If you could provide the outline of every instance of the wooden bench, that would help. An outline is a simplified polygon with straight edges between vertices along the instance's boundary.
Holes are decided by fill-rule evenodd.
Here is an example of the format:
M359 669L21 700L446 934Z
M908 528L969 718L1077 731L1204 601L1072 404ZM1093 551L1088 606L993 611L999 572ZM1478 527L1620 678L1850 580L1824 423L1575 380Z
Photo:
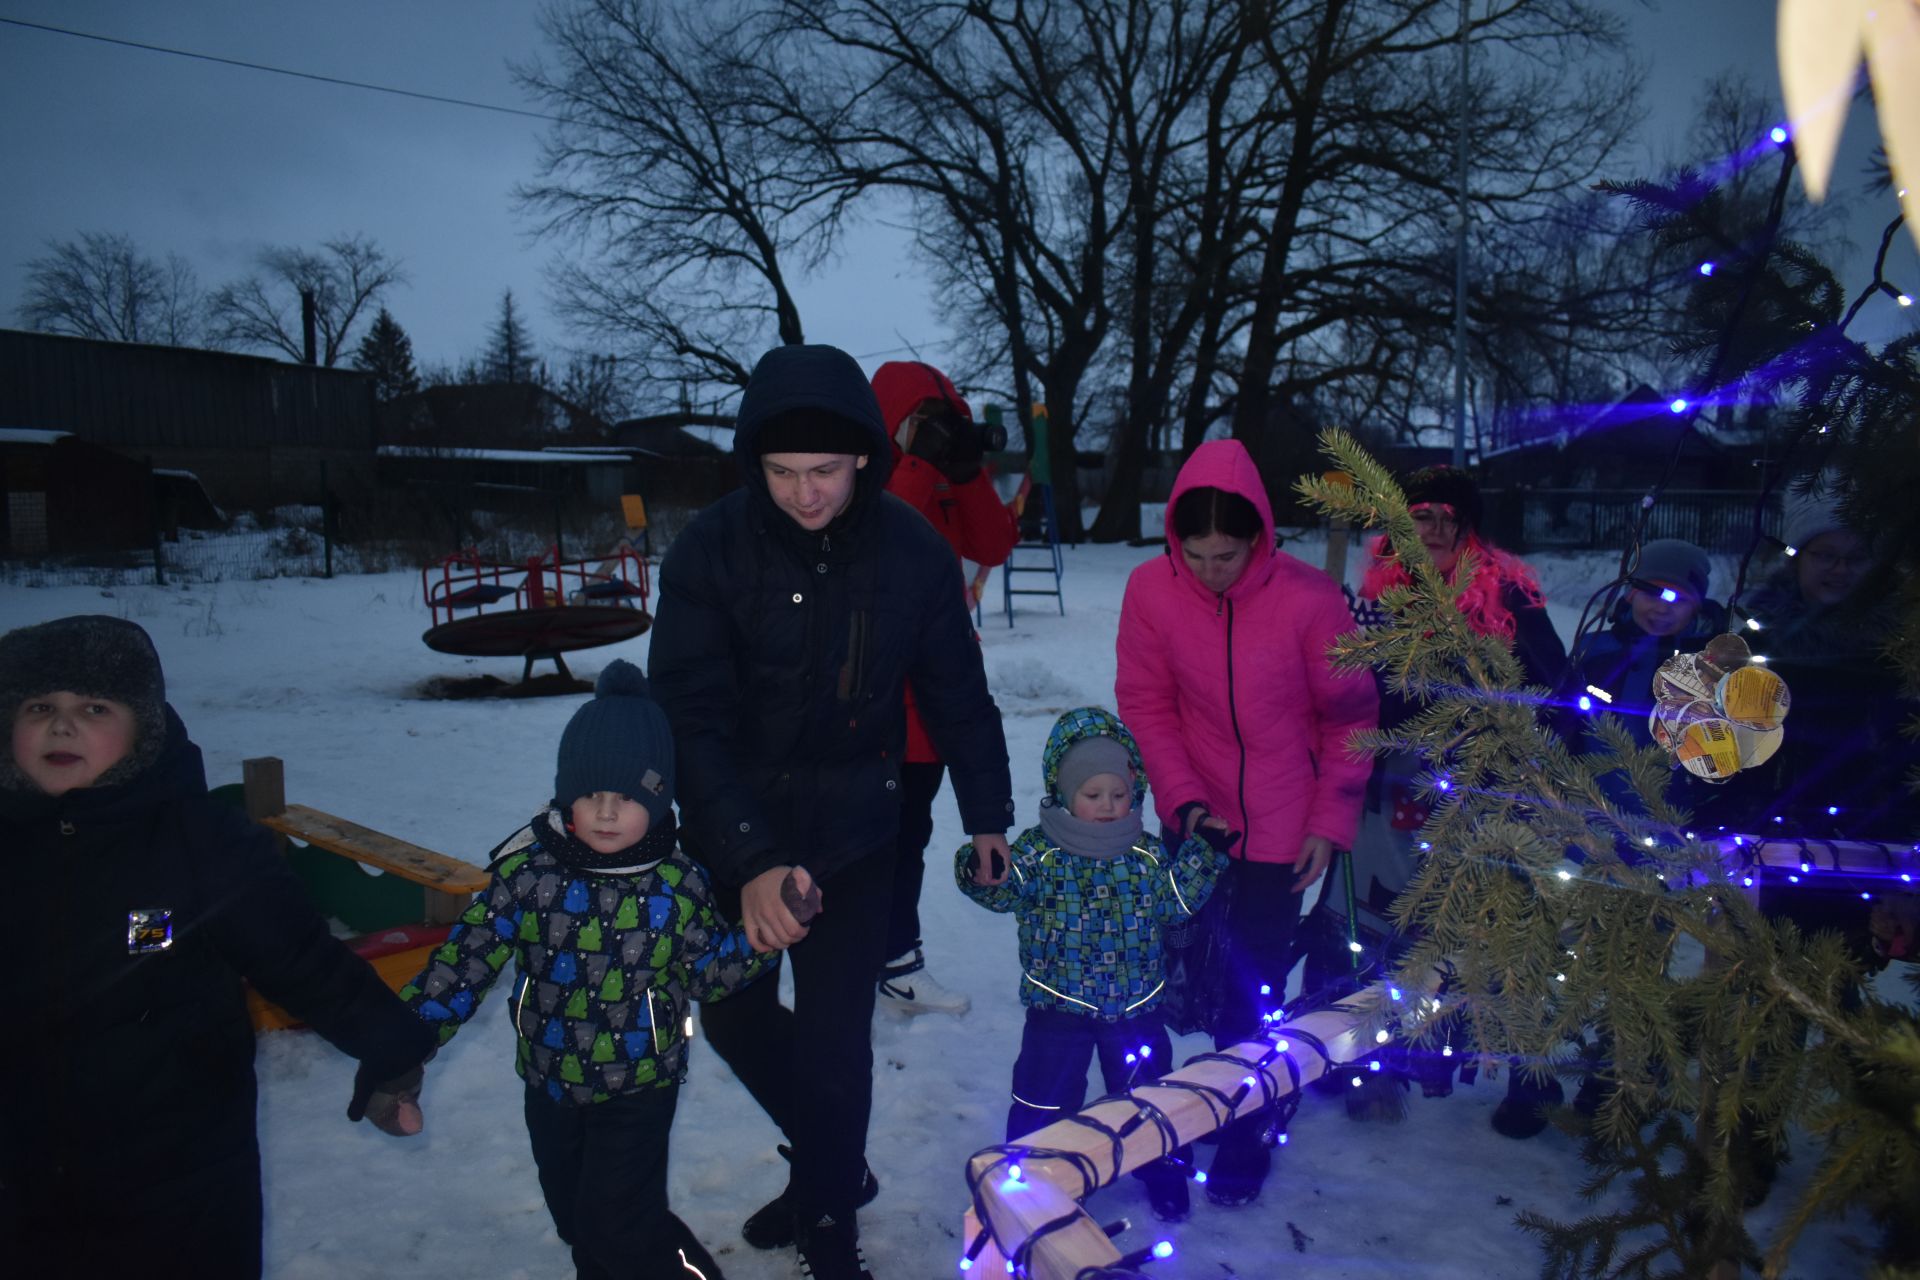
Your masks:
M278 757L243 760L243 787L248 817L278 834L421 885L424 891L424 923L441 924L456 922L465 910L472 895L485 889L489 878L484 869L304 805L285 803L284 764Z

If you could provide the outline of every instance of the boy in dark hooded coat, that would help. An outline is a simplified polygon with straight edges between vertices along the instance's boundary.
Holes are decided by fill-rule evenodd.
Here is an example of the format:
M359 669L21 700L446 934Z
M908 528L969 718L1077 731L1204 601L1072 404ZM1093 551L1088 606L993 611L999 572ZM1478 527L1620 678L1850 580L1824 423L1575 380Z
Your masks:
M738 412L734 444L744 486L705 509L676 540L662 567L660 606L650 648L654 687L676 735L685 844L716 878L724 909L737 909L756 949L789 948L797 1007L779 1004L776 982L764 981L701 1013L709 1040L792 1143L788 1190L750 1218L743 1233L758 1248L796 1242L811 1274L821 1280L863 1277L854 1212L878 1191L864 1160L872 1087L871 1023L892 890L905 742L904 688L911 679L922 718L951 773L965 827L978 847L1005 860L1012 805L1005 740L966 610L957 560L939 534L911 508L883 492L893 456L874 394L855 360L833 347L792 345L768 351L752 373Z
M0 1234L15 1265L46 1276L192 1276L197 1280L243 1280L261 1275L262 1212L252 1029L242 978L363 1063L349 1117L360 1119L375 1082L408 1074L432 1052L433 1037L367 965L333 937L264 829L209 799L199 750L166 700L160 661L148 634L135 623L108 616L76 616L20 628L0 637L0 699L12 726L12 751L0 758L0 829L15 889L35 908L19 914L14 942L43 976L14 986L9 1016L19 1041L0 1058L0 1083L10 1110L0 1130Z

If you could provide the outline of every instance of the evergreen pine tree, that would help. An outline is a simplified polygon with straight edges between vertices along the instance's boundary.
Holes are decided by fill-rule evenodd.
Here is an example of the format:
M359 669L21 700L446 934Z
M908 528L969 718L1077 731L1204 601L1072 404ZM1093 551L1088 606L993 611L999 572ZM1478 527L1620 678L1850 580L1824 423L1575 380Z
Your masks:
M1665 796L1670 763L1659 748L1638 749L1617 725L1597 724L1604 750L1578 755L1540 722L1538 707L1551 691L1522 688L1519 664L1500 640L1475 634L1455 603L1475 569L1464 555L1450 585L1432 566L1393 478L1345 433L1329 431L1322 442L1353 484L1303 479L1300 493L1337 521L1383 528L1414 582L1381 595L1393 626L1349 635L1335 647L1336 666L1379 668L1391 689L1427 701L1426 710L1393 732L1363 735L1365 748L1416 751L1428 766L1422 797L1434 811L1419 840L1423 861L1393 915L1414 940L1394 976L1401 990L1424 993L1398 1028L1421 1044L1462 1023L1489 1068L1515 1056L1543 1064L1569 1042L1589 1036L1606 1051L1598 1073L1608 1088L1590 1129L1591 1190L1623 1182L1632 1201L1571 1225L1523 1217L1547 1248L1543 1275L1584 1277L1733 1276L1762 1255L1743 1223L1749 1176L1742 1140L1803 1129L1824 1146L1813 1180L1765 1252L1766 1274L1779 1276L1795 1239L1812 1218L1863 1206L1890 1227L1890 1252L1908 1266L1913 1229L1901 1225L1920 1198L1920 1023L1911 1009L1877 999L1842 939L1766 917L1731 879L1718 843L1700 840ZM1616 773L1639 801L1623 806L1602 780ZM1675 961L1686 943L1708 958L1694 967Z
M354 359L356 367L374 374L377 399L383 403L419 391L420 381L414 364L410 338L384 306L359 344Z
M498 316L490 332L489 339L480 361L481 371L486 381L504 383L523 383L534 381L537 362L531 342L510 288L503 292Z

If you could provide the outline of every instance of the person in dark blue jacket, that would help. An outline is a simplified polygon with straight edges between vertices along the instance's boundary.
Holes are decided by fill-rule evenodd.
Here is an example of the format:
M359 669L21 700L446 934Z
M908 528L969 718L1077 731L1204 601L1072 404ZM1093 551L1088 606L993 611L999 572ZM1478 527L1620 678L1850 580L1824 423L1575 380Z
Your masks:
M830 346L787 345L768 352L755 367L737 413L735 447L744 486L705 509L675 541L665 560L650 657L655 691L676 735L684 845L714 875L723 909L736 909L756 949L787 948L794 969L795 1009L782 1007L772 980L701 1012L709 1040L792 1144L788 1189L749 1219L742 1234L763 1249L794 1242L818 1280L862 1277L855 1211L878 1191L864 1158L871 1103L873 976L884 960L906 744L904 689L911 680L919 712L951 776L965 828L982 853L983 877L1004 878L1013 805L1004 736L970 624L959 566L946 542L913 508L883 492L893 455L871 386L853 358Z
M1725 608L1708 597L1711 567L1707 553L1692 543L1677 539L1658 539L1642 546L1626 596L1615 609L1609 630L1594 636L1580 655L1569 683L1570 696L1576 700L1585 695L1591 716L1613 713L1624 718L1623 725L1641 746L1653 745L1647 718L1654 704L1653 677L1662 663L1677 653L1695 653L1727 628Z
M9 1111L0 1131L0 1234L13 1267L45 1277L141 1276L244 1280L260 1275L263 1219L252 1028L242 978L362 1062L350 1118L363 1115L375 1082L408 1075L433 1051L433 1035L365 963L334 938L264 829L209 799L199 750L166 700L159 658L147 633L132 621L81 615L17 629L0 638L0 701L11 724L11 751L0 755L0 829L13 889L28 907L15 913L12 943L34 969L8 993L14 1040L0 1059L0 1083Z

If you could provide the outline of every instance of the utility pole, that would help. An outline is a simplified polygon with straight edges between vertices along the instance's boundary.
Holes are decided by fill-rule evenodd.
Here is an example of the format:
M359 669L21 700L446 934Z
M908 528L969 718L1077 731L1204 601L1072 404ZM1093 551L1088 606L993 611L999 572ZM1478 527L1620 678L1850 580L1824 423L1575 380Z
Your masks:
M1468 207L1468 158L1467 141L1469 122L1469 0L1459 0L1456 161L1457 198L1456 223L1456 262L1454 312L1454 389L1452 465L1458 469L1465 466L1466 386L1466 278Z

